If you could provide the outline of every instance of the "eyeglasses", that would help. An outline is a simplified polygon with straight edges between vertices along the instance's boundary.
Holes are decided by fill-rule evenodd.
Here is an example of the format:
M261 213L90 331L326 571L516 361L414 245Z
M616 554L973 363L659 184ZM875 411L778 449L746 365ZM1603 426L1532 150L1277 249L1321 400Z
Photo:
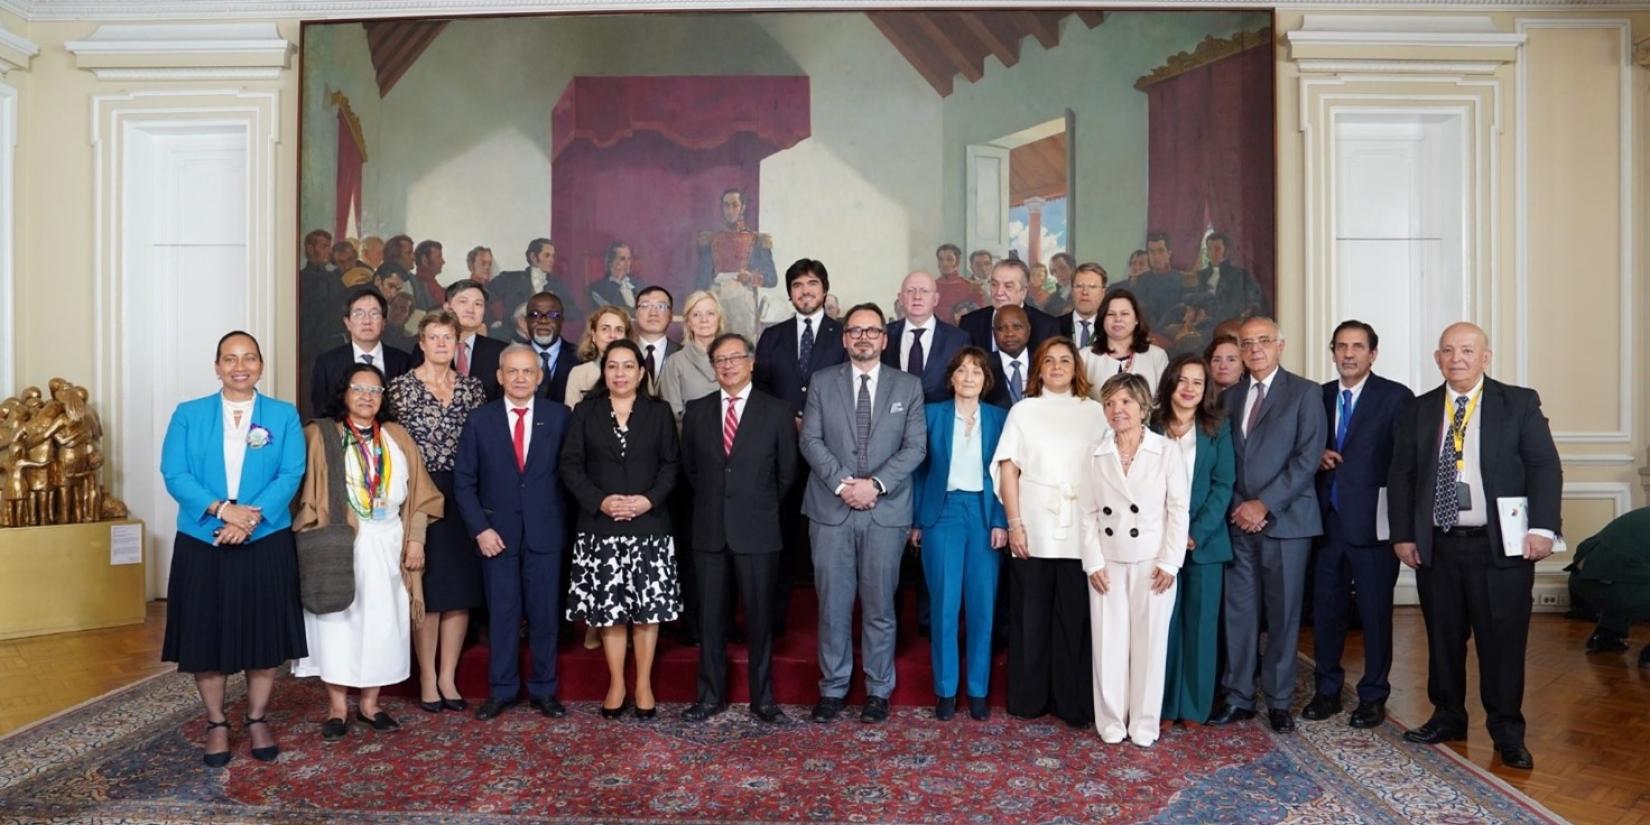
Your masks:
M733 355L719 356L711 359L713 364L718 368L723 366L734 365L739 363L749 358L749 354L742 353Z
M376 309L356 309L349 312L349 317L354 320L382 320L384 314Z
M1263 337L1256 339L1244 339L1239 341L1239 348L1245 350L1261 348L1269 348L1279 340L1269 337Z
M384 387L376 385L350 384L348 387L350 391L371 396L383 395Z
M529 311L525 313L525 317L530 320L561 320L565 315L560 311Z
M661 302L637 303L637 310L662 311L668 311L672 308L670 304Z
M859 339L863 338L871 340L875 340L881 338L884 333L884 329L879 327L847 327L844 331L847 336L853 339Z

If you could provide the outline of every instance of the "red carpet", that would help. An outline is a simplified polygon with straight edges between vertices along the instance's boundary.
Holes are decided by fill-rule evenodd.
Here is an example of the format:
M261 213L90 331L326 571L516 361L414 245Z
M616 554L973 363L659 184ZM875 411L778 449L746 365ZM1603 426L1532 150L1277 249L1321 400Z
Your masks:
M817 654L817 599L812 588L797 587L790 606L787 634L777 641L774 653L774 677L776 700L782 704L811 704L817 701L819 673ZM890 702L905 705L930 705L935 701L929 645L916 631L914 592L904 592L896 653L896 687ZM603 698L609 681L601 650L585 650L582 645L582 625L577 625L576 638L563 638L558 666L562 701L598 700ZM674 643L662 632L654 672L655 694L663 702L694 702L698 648ZM468 647L461 659L457 685L464 696L476 699L488 696L488 650L484 643ZM730 704L748 703L747 678L747 651L743 644L728 645ZM994 661L991 689L992 703L1001 705L1006 654L999 654ZM863 679L857 656L859 634L855 627L856 666L849 702L855 704L864 699ZM392 691L399 695L416 695L416 665L414 679ZM521 658L524 668L529 659L525 646Z

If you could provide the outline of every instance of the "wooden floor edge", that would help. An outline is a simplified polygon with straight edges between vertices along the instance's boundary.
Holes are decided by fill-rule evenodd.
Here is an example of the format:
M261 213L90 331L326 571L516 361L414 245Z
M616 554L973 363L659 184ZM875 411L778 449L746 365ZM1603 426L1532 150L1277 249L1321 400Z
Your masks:
M61 710L0 735L0 743L71 713L118 694L140 686L158 678L178 675L176 670L153 673L85 700L72 706Z

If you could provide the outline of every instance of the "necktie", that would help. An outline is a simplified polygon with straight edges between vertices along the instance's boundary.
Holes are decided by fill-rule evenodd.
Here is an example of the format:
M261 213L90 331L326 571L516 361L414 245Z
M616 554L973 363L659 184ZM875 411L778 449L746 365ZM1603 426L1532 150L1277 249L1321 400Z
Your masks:
M1017 360L1011 361L1012 374L1009 380L1009 387L1012 403L1018 403L1023 397L1023 389L1024 385L1020 362Z
M723 443L725 455L730 455L738 427L738 418L736 412L736 403L740 401L738 397L728 397L727 406L723 424Z
M1455 398L1455 408L1450 429L1444 433L1443 444L1438 462L1435 483L1434 519L1436 526L1446 529L1454 527L1458 521L1460 505L1459 499L1457 462L1458 456L1455 447L1455 433L1461 432L1464 446L1465 413L1468 400L1465 395Z
M907 367L907 372L920 377L924 369L924 352L920 336L927 330L923 329L912 329L913 341L908 354Z
M648 375L650 382L655 381L657 377L656 372L655 345L650 344L645 347L644 365Z
M1264 403L1266 392L1266 384L1257 381L1252 386L1255 393L1255 400L1247 415L1244 427L1244 436L1248 436L1258 420Z
M374 356L370 353L364 353L361 357L363 363L370 365L374 365Z
M1081 333L1080 346L1085 349L1091 346L1092 338L1092 321L1085 320L1080 322L1083 328Z
M457 370L460 375L469 376L469 360L468 345L461 342L458 347Z
M862 374L860 378L860 386L858 391L855 416L856 444L856 477L865 477L868 473L868 444L870 433L872 406L869 384L870 376Z
M1338 454L1343 450L1353 410L1352 401L1352 391L1343 389L1339 397L1339 421L1337 425L1335 437L1335 450ZM1331 475L1331 484L1329 490L1329 502L1331 507L1338 511L1339 507L1338 492L1338 473Z
M553 376L554 370L553 363L548 350L539 351L544 376L543 381L547 387Z
M513 431L513 440L515 457L519 472L524 472L525 466L525 416L530 408L523 407L519 408L512 408L511 412L516 415Z
M811 362L811 354L815 339L811 318L804 318L804 330L801 336L798 354L798 361L800 370L804 376L809 375L809 366Z

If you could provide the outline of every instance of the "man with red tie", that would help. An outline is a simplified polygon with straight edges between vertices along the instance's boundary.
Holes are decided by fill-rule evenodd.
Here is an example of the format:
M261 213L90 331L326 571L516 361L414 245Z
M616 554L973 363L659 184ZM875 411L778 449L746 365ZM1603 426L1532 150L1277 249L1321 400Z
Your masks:
M560 450L571 414L563 404L534 396L542 377L540 360L531 347L518 344L505 348L498 361L496 377L504 396L471 414L460 438L454 476L456 508L482 554L484 587L489 611L490 695L477 712L478 719L492 719L519 701L521 682L518 662L521 619L526 616L533 664L527 690L532 708L554 719L566 715L557 698L556 654L562 584L561 563L567 536L558 479Z

